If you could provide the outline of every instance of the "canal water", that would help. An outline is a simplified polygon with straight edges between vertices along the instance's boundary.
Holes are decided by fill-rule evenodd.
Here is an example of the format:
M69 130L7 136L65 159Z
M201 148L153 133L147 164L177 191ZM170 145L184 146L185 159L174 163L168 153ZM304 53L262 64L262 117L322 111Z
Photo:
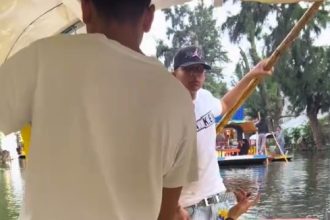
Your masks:
M257 206L251 209L244 217L251 220L260 219L283 218L299 218L314 217L324 220L327 207L329 211L330 205L330 150L316 153L300 153L296 154L294 160L288 163L282 162L272 162L268 166L264 165L249 167L232 167L220 169L221 174L224 178L225 184L230 188L241 188L251 191L255 194L260 193L261 199ZM0 165L0 220L14 220L18 218L18 214L21 206L24 187L24 173L25 161L14 160L9 165Z
M241 188L255 193L260 193L261 197L260 201L256 207L252 208L246 216L250 219L262 219L285 218L317 218L323 220L327 211L330 210L330 150L316 153L302 153L296 154L294 160L288 163L284 162L275 162L271 163L267 166L257 166L245 168L226 168L221 170L221 173L224 178L227 188Z

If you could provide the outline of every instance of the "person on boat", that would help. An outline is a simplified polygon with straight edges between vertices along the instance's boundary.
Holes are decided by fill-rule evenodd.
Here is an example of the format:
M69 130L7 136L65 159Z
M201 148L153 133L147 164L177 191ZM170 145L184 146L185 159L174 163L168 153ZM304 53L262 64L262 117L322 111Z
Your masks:
M171 76L161 63L154 58L146 57L141 51L139 46L144 35L151 27L155 9L150 0L81 0L82 14L88 33L74 36L60 35L37 41L16 54L0 67L0 90L2 101L0 108L0 129L6 133L17 131L28 122L32 123L31 151L26 172L24 204L20 220L80 220L84 219L107 220L171 220L175 214L182 186L197 179L196 135L193 108L189 94L180 83ZM172 109L167 106L177 106Z
M227 139L225 135L221 133L219 133L218 135L217 133L216 140L216 148L217 150L224 149L227 147L228 143Z
M239 141L238 149L240 150L239 155L247 155L249 151L250 146L248 141L247 139L243 139Z
M0 164L5 163L11 160L10 152L7 150L0 150Z
M279 125L276 129L276 134L275 132L276 139L278 143L280 148L281 148L281 152L279 153L283 153L285 154L286 152L285 147L285 143L284 132L280 126Z
M257 147L260 155L261 154L265 154L266 148L267 134L269 131L266 120L264 117L259 118L261 119L256 120L255 124L258 130L258 138Z
M194 104L195 110L197 137L197 150L199 157L199 164L198 168L199 176L199 180L187 185L183 187L182 193L180 199L180 207L178 208L177 219L208 220L217 219L218 212L218 208L223 206L226 198L225 194L226 190L220 175L216 154L216 136L215 117L225 113L234 105L239 95L248 85L250 81L256 77L263 77L271 75L273 72L264 70L265 61L261 62L249 72L243 78L239 83L220 100L216 98L208 91L202 88L206 77L206 70L212 69L205 61L201 48L193 46L189 46L181 49L177 52L174 58L174 70L173 74L186 88L190 93ZM256 203L256 200L249 200L248 193L238 191L237 196L238 203L230 209L228 217L231 219L236 219L252 205Z

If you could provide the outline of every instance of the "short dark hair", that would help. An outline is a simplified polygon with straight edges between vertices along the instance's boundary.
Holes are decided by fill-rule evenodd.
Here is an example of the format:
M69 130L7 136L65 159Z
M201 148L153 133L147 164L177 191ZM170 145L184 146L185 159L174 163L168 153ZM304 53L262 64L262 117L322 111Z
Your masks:
M92 0L93 3L96 9L100 14L103 17L108 19L112 19L119 23L134 22L143 14L145 9L150 6L151 2L151 0Z

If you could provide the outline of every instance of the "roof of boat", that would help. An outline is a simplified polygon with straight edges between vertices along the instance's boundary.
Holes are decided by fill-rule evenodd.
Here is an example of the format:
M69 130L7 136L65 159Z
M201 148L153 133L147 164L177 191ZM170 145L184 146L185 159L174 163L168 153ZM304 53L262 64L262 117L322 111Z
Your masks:
M61 33L76 24L79 31L84 32L83 25L81 21L81 17L80 0L1 0L0 11L0 64L18 51L36 40ZM190 0L152 0L157 9L162 9L192 1ZM214 0L215 4L221 5L221 0Z

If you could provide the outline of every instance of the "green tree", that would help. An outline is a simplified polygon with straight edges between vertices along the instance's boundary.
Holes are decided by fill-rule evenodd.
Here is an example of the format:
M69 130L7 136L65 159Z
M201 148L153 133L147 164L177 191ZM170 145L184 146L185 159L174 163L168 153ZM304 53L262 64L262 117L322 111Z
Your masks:
M241 2L241 10L238 14L230 16L222 26L222 30L228 30L229 36L233 43L240 43L245 36L250 45L250 49L246 52L241 50L241 59L237 65L236 70L236 75L240 80L246 72L253 66L257 64L261 60L262 54L256 46L258 42L263 41L263 37L265 33L264 29L269 29L272 27L265 22L270 14L276 10L276 6L272 5L249 2ZM272 79L267 79L258 86L257 89L245 104L246 112L247 115L253 118L257 117L259 111L262 117L266 117L272 119L272 120L268 120L268 127L271 128L278 125L282 112L284 100L276 82ZM272 121L276 124L271 123Z
M330 86L330 51L328 48L316 47L309 45L303 39L294 45L290 53L285 57L288 59L283 60L277 71L278 72L277 77L281 82L281 88L285 95L289 98L291 111L298 115L304 111L305 111L309 120L313 135L314 142L317 148L322 148L324 145L324 138L322 134L320 125L317 116L319 112L328 112L330 108L330 94L329 90Z
M305 28L301 34L301 38L296 41L285 56L283 56L275 70L275 77L279 82L282 92L288 97L291 104L291 111L297 115L306 110L312 131L314 142L317 148L322 148L324 145L324 139L317 116L319 112L327 112L330 108L330 94L329 90L330 86L330 48L313 46L315 37L326 27L330 19L329 14L323 7L309 25ZM300 4L281 6L277 13L277 17L278 25L274 28L272 32L266 39L266 43L269 51L274 49L274 45L279 43L294 24L301 17L305 10Z
M264 86L260 87L257 87L256 91L248 98L244 105L246 115L252 118L258 117L259 112L263 118L268 116L267 120L268 126L272 129L279 125L279 121L281 117L281 113L284 105L284 100L281 94L280 89L276 81L271 79L267 79L264 83L263 81ZM235 72L238 79L241 79L244 75L246 73L250 70L251 66L247 54L241 49L240 51L241 57L240 61L236 66ZM268 107L270 110L264 107L265 105L265 97L268 101ZM267 93L261 92L260 88L261 88L267 91ZM233 82L234 85L237 82Z
M212 92L216 96L223 96L227 90L225 82L220 81L223 79L222 72L222 64L229 61L226 55L226 53L221 46L219 29L216 23L216 19L213 18L213 6L206 6L203 1L199 1L198 5L194 9L186 5L182 6L177 6L171 9L167 9L163 10L166 20L170 24L167 30L167 37L170 42L169 45L163 40L158 41L156 56L165 63L164 64L167 68L171 67L174 55L180 48L193 45L201 47L205 55L206 61L212 66L212 70L208 74L204 87Z
M328 59L325 51L321 52L321 48L316 49L313 45L313 37L321 32L326 26L329 20L329 14L324 7L319 11L316 17L304 30L301 37L281 60L275 71L275 76L259 86L256 93L247 101L248 111L252 116L256 114L256 108L265 106L266 114L275 120L275 126L281 115L283 104L282 92L292 102L292 113L300 114L305 108L309 118L316 146L320 147L324 143L316 116L319 111L328 111L327 98L329 83L324 80L322 86L317 82L318 76L324 77L327 72L324 64L312 67L311 64L317 65L317 62ZM297 21L305 12L306 8L299 4L286 5L286 4L269 6L256 3L242 3L242 9L239 14L229 17L223 27L223 29L227 29L233 42L239 42L244 35L250 43L250 48L247 56L249 59L242 57L241 63L246 64L241 68L237 68L238 76L242 75L242 70L248 66L249 61L254 64L258 61L259 53L256 46L256 42L264 42L265 47L261 49L267 56L277 47ZM269 16L275 16L277 24L270 25L265 22ZM306 84L305 88L313 88L310 90L299 91L298 87ZM286 77L295 73L299 72L299 77L293 78ZM270 34L261 30L266 28ZM306 74L310 76L311 79L305 78ZM316 57L319 61L314 60Z
M261 108L262 104L262 99L259 92L253 92L249 98L247 100L244 105L246 115L252 118L254 118L258 117L258 112L262 111L261 114L265 116L266 113L264 108ZM245 73L247 73L250 69L250 64L248 55L240 48L240 52L241 58L239 62L236 66L235 72L238 79L239 81L243 78ZM234 81L232 82L233 86L238 82Z

